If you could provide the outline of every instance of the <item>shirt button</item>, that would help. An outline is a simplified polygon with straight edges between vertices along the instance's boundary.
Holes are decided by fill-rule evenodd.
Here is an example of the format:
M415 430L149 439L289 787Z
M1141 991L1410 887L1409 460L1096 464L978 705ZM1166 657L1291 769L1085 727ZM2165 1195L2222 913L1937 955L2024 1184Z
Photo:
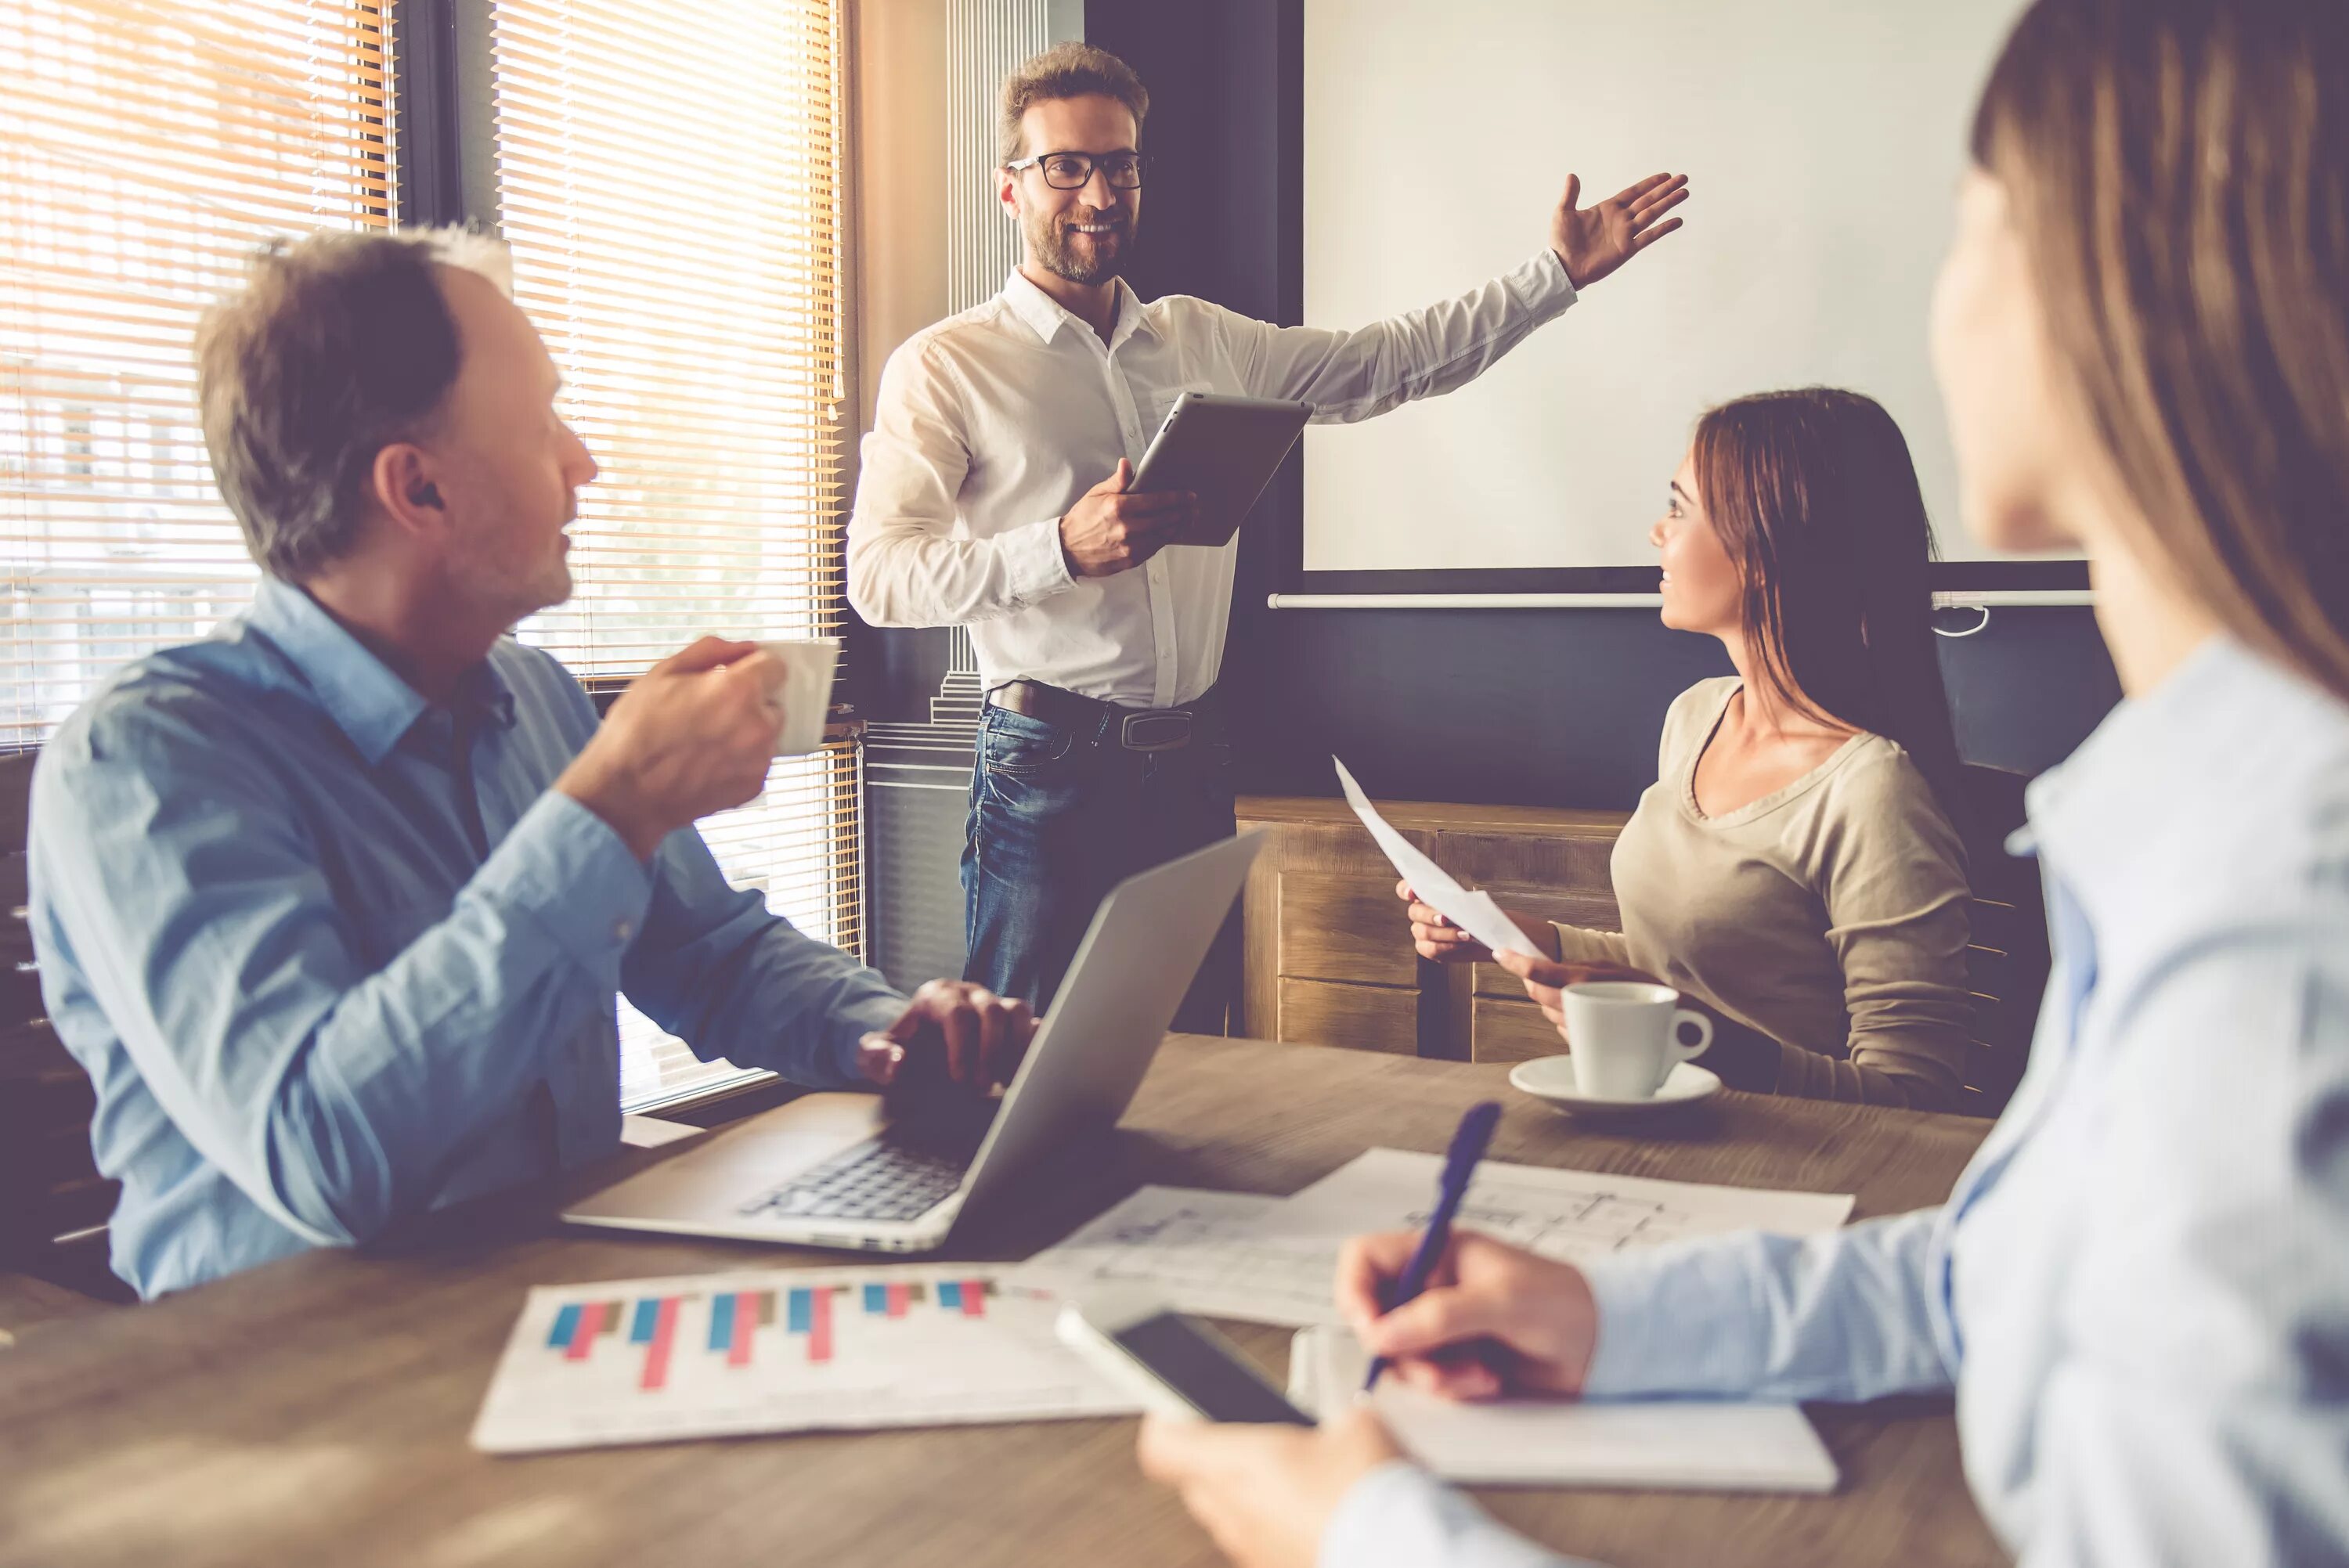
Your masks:
M612 927L615 939L624 943L631 940L634 931L632 923L626 920L616 921Z

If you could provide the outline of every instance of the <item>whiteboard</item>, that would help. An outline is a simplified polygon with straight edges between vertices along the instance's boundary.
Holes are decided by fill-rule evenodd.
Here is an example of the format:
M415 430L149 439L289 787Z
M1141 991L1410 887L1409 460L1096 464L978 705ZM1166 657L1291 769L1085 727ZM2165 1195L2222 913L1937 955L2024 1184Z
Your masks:
M1586 204L1658 170L1691 175L1686 226L1605 280L1471 386L1351 427L1314 427L1304 438L1304 565L1308 572L1647 566L1655 559L1646 537L1700 412L1742 393L1812 384L1845 386L1881 400L1907 433L1944 560L1997 560L1963 534L1952 458L1926 350L1928 300L1950 233L1973 98L2023 0L1306 0L1303 78L1303 304L1309 324L1350 326L1461 293L1538 252L1568 170L1581 174Z

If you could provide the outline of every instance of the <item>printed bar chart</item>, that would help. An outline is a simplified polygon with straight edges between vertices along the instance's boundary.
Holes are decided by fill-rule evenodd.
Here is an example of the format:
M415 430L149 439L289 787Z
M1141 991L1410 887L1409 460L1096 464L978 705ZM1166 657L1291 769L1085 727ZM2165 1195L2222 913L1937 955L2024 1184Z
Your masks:
M495 1452L711 1435L947 1423L1124 1412L1133 1405L1069 1354L1051 1332L1056 1303L1044 1292L936 1266L744 1272L740 1274L535 1289L517 1323L475 1430L476 1445Z

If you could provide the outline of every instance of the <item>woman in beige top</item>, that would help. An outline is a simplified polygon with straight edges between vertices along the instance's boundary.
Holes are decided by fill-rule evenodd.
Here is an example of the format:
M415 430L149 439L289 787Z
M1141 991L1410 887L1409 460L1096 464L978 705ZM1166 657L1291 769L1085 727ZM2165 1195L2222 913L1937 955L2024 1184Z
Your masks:
M1738 674L1700 683L1675 699L1663 722L1658 774L1615 845L1610 869L1624 930L1606 933L1514 915L1549 958L1499 957L1562 1029L1559 988L1589 978L1655 977L1714 1015L1717 1042L1702 1060L1735 1087L1826 1099L1943 1109L1956 1103L1972 1015L1966 970L1969 891L1955 807L1960 769L1929 619L1929 524L1905 439L1882 407L1859 395L1823 388L1753 396L1703 417L1651 538L1661 550L1663 624L1720 639ZM1489 960L1491 955L1403 889L1417 951L1436 961Z

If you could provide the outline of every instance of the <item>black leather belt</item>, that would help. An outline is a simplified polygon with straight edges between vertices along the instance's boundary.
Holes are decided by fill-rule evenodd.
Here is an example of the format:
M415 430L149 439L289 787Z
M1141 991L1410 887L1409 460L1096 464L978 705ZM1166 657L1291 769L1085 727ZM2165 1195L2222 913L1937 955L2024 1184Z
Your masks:
M1014 680L995 688L988 695L988 705L1072 730L1089 744L1112 742L1130 751L1156 752L1185 748L1218 716L1214 693L1185 707L1131 708L1031 680Z

